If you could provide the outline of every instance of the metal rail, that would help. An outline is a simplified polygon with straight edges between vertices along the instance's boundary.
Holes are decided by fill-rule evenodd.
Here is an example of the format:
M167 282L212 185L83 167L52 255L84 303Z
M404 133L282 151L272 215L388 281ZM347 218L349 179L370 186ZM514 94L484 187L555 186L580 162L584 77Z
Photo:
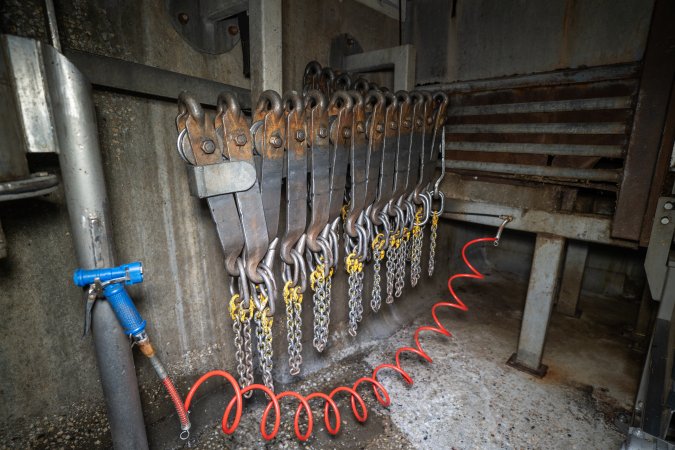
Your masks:
M531 165L515 164L495 163L475 161L464 161L446 160L445 165L446 169L457 170L469 170L487 172L559 178L574 179L581 179L589 181L597 181L616 182L620 181L621 171L606 169L583 169L563 167L537 166Z
M562 156L583 156L596 157L619 158L623 157L623 150L621 146L615 145L578 145L556 144L516 143L472 142L462 142L449 142L445 145L447 151L487 152L500 153L531 154L536 154Z

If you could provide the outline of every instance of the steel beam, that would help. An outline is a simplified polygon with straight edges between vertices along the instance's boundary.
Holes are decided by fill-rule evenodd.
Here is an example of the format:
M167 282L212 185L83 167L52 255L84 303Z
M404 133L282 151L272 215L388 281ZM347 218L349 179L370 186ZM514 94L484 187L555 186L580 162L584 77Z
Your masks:
M636 241L640 238L641 230L645 214L651 214L647 210L651 185L655 175L656 163L666 118L671 88L675 74L675 29L672 25L675 20L675 2L668 0L656 0L654 7L652 22L645 53L639 93L626 158L624 164L624 173L617 201L612 232L613 237Z
M620 171L609 169L588 169L564 167L542 166L519 164L512 164L475 161L445 160L445 168L451 170L469 170L485 172L501 173L509 175L523 175L583 180L588 181L597 181L616 182L620 181L621 176Z
M557 306L557 311L568 316L579 317L580 311L578 308L578 303L582 286L584 271L588 254L588 244L578 241L570 241L567 246L563 272Z
M269 89L282 93L282 15L281 0L250 0L249 7L251 71L251 93L252 103L256 101L262 92Z
M206 79L191 76L128 61L74 50L67 49L64 53L87 78L95 87L135 94L139 94L175 102L181 92L186 90L193 94L200 103L205 105L216 106L218 96L221 92L226 91L234 93L238 98L242 108L247 109L251 107L250 96L250 90Z
M557 291L559 274L562 264L565 246L565 238L558 236L538 234L536 240L535 248L523 317L517 351L509 360L507 364L540 377L545 375L547 367L541 363L549 320Z
M509 229L514 229L537 233L549 233L571 239L634 248L638 248L635 242L612 239L610 235L611 225L611 218L607 216L559 213L534 209L520 208L492 203L483 203L454 199L446 192L446 199L443 217L473 223L488 225L494 225L494 218L484 215L509 215L513 217L513 221L509 225Z

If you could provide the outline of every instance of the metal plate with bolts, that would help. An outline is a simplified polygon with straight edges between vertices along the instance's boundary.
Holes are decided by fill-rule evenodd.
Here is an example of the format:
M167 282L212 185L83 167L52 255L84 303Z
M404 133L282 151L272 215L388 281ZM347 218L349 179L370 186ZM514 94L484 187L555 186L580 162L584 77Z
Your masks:
M230 51L240 40L238 21L236 15L248 9L248 0L227 0L223 1L211 0L169 0L166 5L173 27L186 41L190 46L199 51L212 54L218 54Z

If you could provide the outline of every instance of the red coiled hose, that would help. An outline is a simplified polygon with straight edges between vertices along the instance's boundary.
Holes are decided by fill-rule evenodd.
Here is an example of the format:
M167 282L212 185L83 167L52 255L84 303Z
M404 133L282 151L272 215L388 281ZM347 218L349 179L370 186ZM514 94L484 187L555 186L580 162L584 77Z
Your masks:
M223 433L233 434L240 422L243 408L243 394L249 391L259 390L264 392L270 400L261 418L260 429L262 436L267 440L271 440L277 435L280 425L280 400L289 397L295 398L299 403L294 419L295 434L299 440L306 441L312 434L314 419L308 402L320 397L324 402L324 421L328 432L334 435L339 432L341 422L339 410L334 400L335 396L343 392L350 395L352 412L358 421L363 422L367 421L367 410L365 402L357 390L362 383L371 383L376 399L385 407L391 403L388 392L376 379L378 372L383 369L390 369L400 374L408 384L413 385L412 377L401 367L400 356L403 352L409 352L417 355L431 363L432 359L422 348L419 341L419 334L423 331L431 331L450 337L452 333L441 324L436 312L439 307L448 307L465 311L469 310L458 296L452 285L453 281L460 278L481 279L485 278L467 259L466 250L474 244L498 241L493 236L471 240L464 245L461 253L463 261L470 268L470 273L455 274L448 279L448 288L454 302L439 302L434 304L431 311L435 326L420 326L414 333L415 347L402 347L395 352L395 364L381 364L374 369L371 377L361 377L351 387L339 386L327 395L317 391L306 396L290 391L274 394L265 385L253 384L241 389L232 375L225 371L217 370L208 372L198 379L191 388L184 403L185 410L189 410L193 398L198 388L211 377L218 376L225 378L234 388L234 396L226 407L222 420ZM274 408L274 424L271 432L267 433L267 421L272 408ZM301 431L300 420L303 410L307 418L305 433ZM234 407L235 417L231 424L227 422ZM331 424L331 410L335 418Z

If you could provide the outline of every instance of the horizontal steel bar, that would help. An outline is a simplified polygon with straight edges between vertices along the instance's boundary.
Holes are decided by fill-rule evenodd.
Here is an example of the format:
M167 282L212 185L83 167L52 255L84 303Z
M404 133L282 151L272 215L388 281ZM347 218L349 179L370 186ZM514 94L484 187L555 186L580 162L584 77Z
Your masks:
M623 150L621 146L611 145L578 145L556 144L520 143L473 142L446 142L446 151L461 151L484 152L526 154L558 155L571 156L586 156L597 157L620 158L623 156Z
M496 228L501 221L495 218L475 214L504 215L513 216L513 221L509 223L506 229L506 234L511 229L537 233L547 233L572 239L590 242L594 242L636 248L637 244L631 241L624 241L611 238L610 233L612 220L610 216L588 215L561 213L534 209L520 208L494 203L486 203L452 198L452 192L445 192L446 197L444 218L485 225L492 225Z
M621 174L619 170L599 169L584 169L564 167L556 167L514 164L497 163L474 161L468 161L446 160L445 165L446 169L455 170L468 170L516 175L523 175L584 180L595 181L619 182Z
M419 86L418 89L431 90L443 90L449 93L463 93L504 89L511 89L535 86L549 86L580 83L585 83L609 80L618 80L637 77L639 73L640 63L629 63L609 66L601 66L577 70L564 70L535 74L460 82Z
M230 85L123 60L74 50L67 49L63 52L86 77L95 86L131 93L136 93L173 101L177 99L180 92L186 90L192 93L199 102L205 105L215 106L220 93L226 91L234 93L238 99L242 108L251 109L251 90Z
M483 105L465 106L456 106L451 108L449 114L456 116L482 115L491 114L537 113L573 111L584 111L605 110L626 109L630 108L632 104L632 98L627 97L613 97L550 101Z
M599 123L595 122L593 123L530 123L508 124L468 124L446 125L446 131L449 133L479 133L502 134L612 134L625 134L626 130L626 124L617 122Z

